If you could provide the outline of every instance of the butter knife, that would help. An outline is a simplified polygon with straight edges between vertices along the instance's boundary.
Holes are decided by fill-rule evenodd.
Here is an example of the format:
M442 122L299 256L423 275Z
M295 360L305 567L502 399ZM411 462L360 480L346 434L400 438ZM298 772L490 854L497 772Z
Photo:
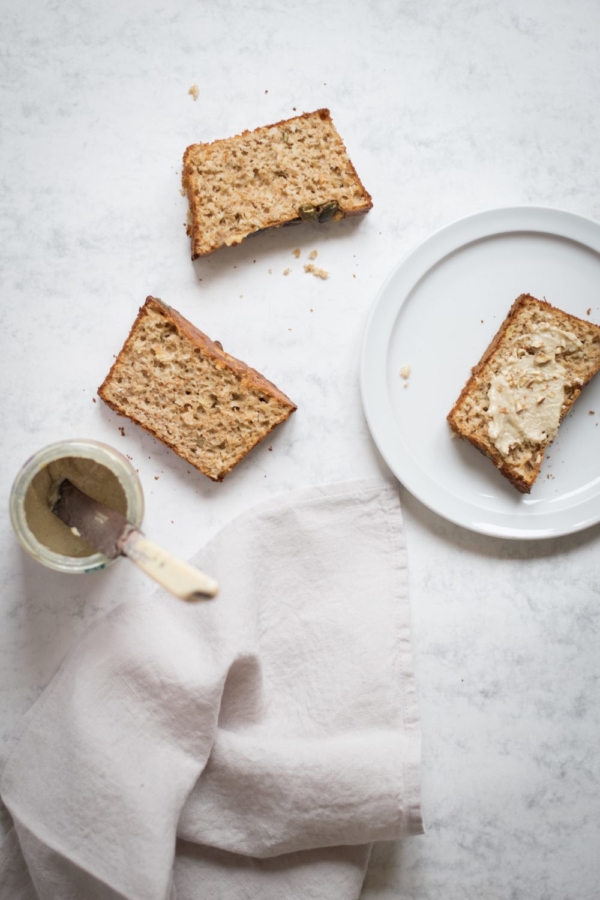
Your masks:
M73 485L67 478L55 487L56 499L51 508L53 513L93 547L111 560L123 554L170 593L182 600L191 601L215 596L218 591L218 584L214 579L173 555L149 539L122 515L118 512L93 499Z

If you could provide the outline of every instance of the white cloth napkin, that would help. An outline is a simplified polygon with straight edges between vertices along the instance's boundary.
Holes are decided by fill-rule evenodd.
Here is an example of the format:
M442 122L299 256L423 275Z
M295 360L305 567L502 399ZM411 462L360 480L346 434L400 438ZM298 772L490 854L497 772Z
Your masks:
M23 721L2 776L0 792L14 824L0 847L0 899L5 900L243 900L354 900L359 896L372 842L421 832L419 772L420 734L411 653L405 548L397 488L370 481L300 491L264 504L230 523L192 561L218 578L221 590L217 600L188 605L160 592L143 602L125 602L85 635Z

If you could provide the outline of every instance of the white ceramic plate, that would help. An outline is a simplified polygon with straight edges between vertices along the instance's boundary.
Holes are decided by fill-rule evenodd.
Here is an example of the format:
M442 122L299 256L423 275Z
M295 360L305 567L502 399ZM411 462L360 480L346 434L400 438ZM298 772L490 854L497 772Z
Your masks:
M600 521L600 374L587 386L568 417L563 422L530 495L521 495L497 471L493 464L467 442L453 437L445 419L475 365L519 294L529 293L583 319L600 323L600 224L564 211L546 208L520 207L486 211L455 222L430 236L398 263L379 292L366 327L361 360L361 390L366 417L375 443L394 474L424 504L453 522L478 532L510 538L537 539L575 532ZM400 369L408 364L412 369L407 382L400 376Z

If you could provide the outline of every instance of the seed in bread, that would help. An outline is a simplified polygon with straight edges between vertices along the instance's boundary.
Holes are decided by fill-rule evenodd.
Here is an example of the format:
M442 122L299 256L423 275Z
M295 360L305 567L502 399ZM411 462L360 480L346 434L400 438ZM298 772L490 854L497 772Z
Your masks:
M501 472L521 493L529 493L540 471L545 451L556 435L559 425L580 394L582 389L600 369L600 326L579 319L527 294L522 294L514 303L507 317L477 365L447 418L451 428L489 457Z
M184 152L182 182L189 200L188 231L192 246L192 260L207 255L222 247L238 244L249 235L270 228L307 221L321 223L367 212L372 206L372 198L362 185L327 109L318 110L211 143L190 145Z
M296 407L290 399L258 372L231 356L177 312L156 298L148 297L137 317L123 347L98 393L109 406L144 428L212 480L220 482L249 451L295 411Z

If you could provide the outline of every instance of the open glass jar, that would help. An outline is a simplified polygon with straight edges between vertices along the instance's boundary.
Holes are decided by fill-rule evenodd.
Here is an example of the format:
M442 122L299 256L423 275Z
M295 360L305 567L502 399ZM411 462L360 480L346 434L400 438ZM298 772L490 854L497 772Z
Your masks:
M27 460L15 478L10 497L10 516L15 533L25 550L41 564L58 571L72 573L85 573L100 570L114 562L99 552L93 552L88 555L70 555L51 548L53 541L46 538L44 530L32 512L32 494L44 470L49 472L51 464L55 466L61 461L71 460L76 467L78 459L85 466L93 467L96 476L104 474L112 482L118 482L117 489L124 506L123 513L137 528L143 521L144 501L140 479L130 462L120 453L106 444L92 440L66 440L46 446ZM47 521L47 512L42 510L43 515Z

